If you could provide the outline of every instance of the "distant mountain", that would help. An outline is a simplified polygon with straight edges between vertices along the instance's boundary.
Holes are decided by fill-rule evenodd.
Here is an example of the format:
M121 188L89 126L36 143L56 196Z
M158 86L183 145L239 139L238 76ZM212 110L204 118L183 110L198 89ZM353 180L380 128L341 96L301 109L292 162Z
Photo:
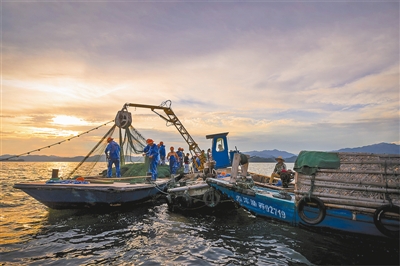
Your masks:
M364 153L387 154L400 154L400 145L395 144L391 143L380 143L378 144L374 144L360 147L352 148L345 148L338 150L332 152L357 152ZM251 156L250 162L275 162L275 157L282 156L286 162L296 162L297 155L284 151L280 151L275 149L273 150L254 151L246 152L242 152Z
M275 162L275 159L273 158L268 158L255 156L251 156L249 160L251 162Z
M280 156L285 159L286 162L295 162L295 161L297 157L295 154L289 153L285 151L280 151L276 149L272 150L254 151L244 152L242 153L246 154L250 156L249 162L276 162L275 158L279 157Z
M243 152L243 153L250 155L251 157L255 156L253 157L271 158L273 159L277 157L282 156L282 158L289 158L293 156L297 156L295 154L289 153L285 151L281 151L276 149L272 150L255 151Z
M398 145L391 143L378 143L380 144L376 144L365 146L353 148L344 148L336 151L341 152L358 152L367 153L388 154L400 154L400 145Z

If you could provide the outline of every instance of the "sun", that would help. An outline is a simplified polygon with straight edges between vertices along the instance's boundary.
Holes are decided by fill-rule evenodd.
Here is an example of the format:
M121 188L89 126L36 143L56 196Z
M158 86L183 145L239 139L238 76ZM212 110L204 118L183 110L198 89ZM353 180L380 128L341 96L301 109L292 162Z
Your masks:
M81 125L85 125L89 124L85 121L79 118L72 116L62 115L58 115L51 120L53 120L53 124L64 125L64 126L75 125L73 126Z

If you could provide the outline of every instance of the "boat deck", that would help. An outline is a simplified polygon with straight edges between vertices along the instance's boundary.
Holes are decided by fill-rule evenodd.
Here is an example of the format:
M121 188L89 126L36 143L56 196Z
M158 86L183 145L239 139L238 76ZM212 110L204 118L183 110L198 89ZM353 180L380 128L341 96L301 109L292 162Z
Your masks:
M130 183L127 178L126 181L120 180L107 180L102 183L100 179L94 180L87 179L89 180L81 182L70 180L61 180L58 182L42 182L44 181L21 183L14 184L14 188L20 188L18 189L29 188L45 189L58 188L91 189L110 190L128 190L133 189L148 188L165 185L170 179L161 179L151 183Z

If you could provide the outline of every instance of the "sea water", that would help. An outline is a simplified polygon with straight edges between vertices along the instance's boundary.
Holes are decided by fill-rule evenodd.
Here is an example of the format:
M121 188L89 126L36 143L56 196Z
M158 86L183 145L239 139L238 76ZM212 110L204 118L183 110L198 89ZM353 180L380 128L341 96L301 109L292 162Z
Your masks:
M1 162L0 229L0 265L385 265L399 265L399 240L389 241L378 238L364 237L325 231L311 231L305 228L294 227L281 222L254 216L242 209L217 210L200 210L189 213L176 213L168 211L167 204L143 204L131 210L100 211L76 210L51 210L20 190L13 188L13 183L48 180L51 176L52 169L59 169L60 175L71 171L78 163L61 162L59 163ZM274 167L274 163L250 163L249 171L269 175ZM106 168L105 164L96 166L94 171L100 172ZM287 164L292 170L293 164Z

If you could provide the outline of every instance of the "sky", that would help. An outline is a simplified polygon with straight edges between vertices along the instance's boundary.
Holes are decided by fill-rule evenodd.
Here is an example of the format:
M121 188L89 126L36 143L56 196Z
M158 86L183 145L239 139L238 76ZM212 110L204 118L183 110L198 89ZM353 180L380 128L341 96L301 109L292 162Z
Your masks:
M399 107L399 40L400 22L398 1L131 1L35 1L1 0L1 139L0 154L21 154L65 140L113 120L125 103L156 105L168 100L172 103L171 108L200 148L205 150L212 145L205 135L228 132L229 149L244 151L280 150L296 154L303 150L327 151L364 146L383 142L400 144ZM162 140L167 147L188 147L180 133L147 108L129 108L133 119L132 125L146 138L151 138L157 143ZM87 154L100 140L114 123L110 123L80 137L48 149L42 150L35 155L81 156ZM118 140L117 130L113 136Z

